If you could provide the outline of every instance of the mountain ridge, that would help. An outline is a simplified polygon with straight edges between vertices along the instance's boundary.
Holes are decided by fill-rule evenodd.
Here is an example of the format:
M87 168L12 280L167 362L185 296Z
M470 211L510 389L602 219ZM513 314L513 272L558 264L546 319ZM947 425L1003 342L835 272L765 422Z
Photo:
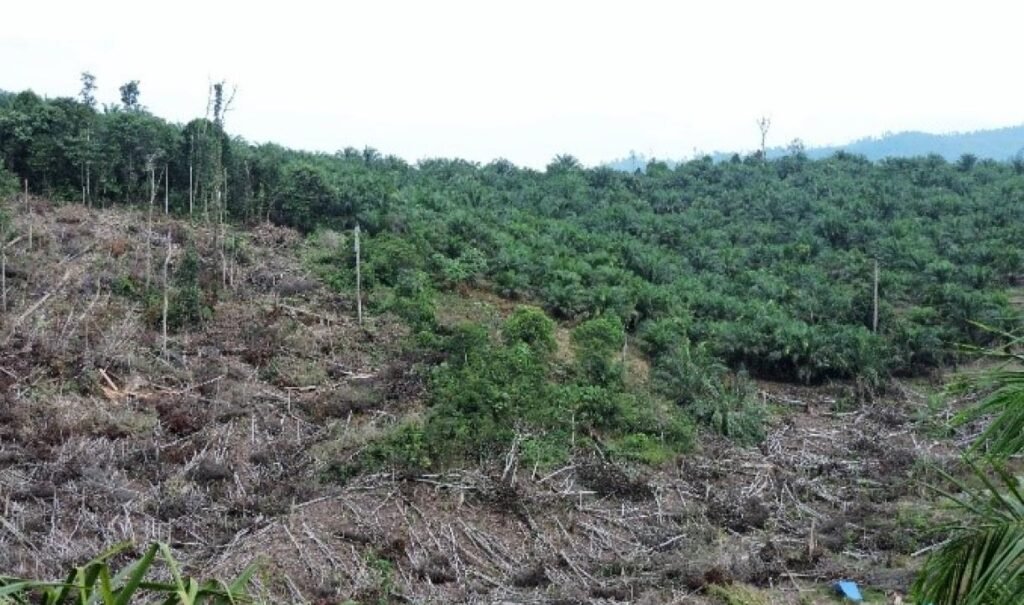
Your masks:
M804 148L799 139L785 146L775 146L767 149L767 157L772 158L783 157L801 149L806 156L812 159L826 158L839 152L844 152L862 156L872 161L878 161L888 158L911 157L936 154L951 162L956 161L963 155L969 154L981 159L1005 161L1024 155L1024 124L963 132L931 133L915 130L887 132L877 136L868 136L840 145L828 145ZM649 161L656 159L674 166L686 160L668 160L631 152L628 156L607 162L603 165L614 169L628 171L643 170ZM726 161L739 153L717 151L707 154L717 161Z

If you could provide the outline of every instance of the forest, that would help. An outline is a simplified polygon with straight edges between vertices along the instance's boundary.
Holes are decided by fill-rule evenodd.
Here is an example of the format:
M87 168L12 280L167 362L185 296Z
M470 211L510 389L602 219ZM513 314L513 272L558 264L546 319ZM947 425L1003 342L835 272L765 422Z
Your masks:
M209 336L246 300L233 287L267 293L259 265L272 260L293 274L275 284L274 312L325 314L282 305L279 297L316 290L287 262L259 257L275 249L258 235L271 228L298 234L301 270L327 286L349 315L366 313L405 335L389 352L403 369L381 399L349 393L340 412L319 401L303 412L310 428L331 419L331 430L384 402L404 411L367 417L367 439L322 453L305 468L326 485L350 487L385 472L398 477L428 477L478 464L482 468L531 468L534 478L596 456L604 463L659 469L694 451L701 430L741 447L768 447L771 388L826 390L837 413L893 394L893 379L931 379L969 359L970 350L1002 346L1020 324L1024 265L1024 162L996 162L966 154L953 163L937 155L874 161L844 152L813 160L796 146L783 156L735 155L721 162L708 156L671 166L653 160L633 173L583 165L571 155L558 155L541 171L500 160L482 164L455 159L404 160L369 148L316 153L248 142L227 129L234 92L223 82L211 85L206 116L179 125L147 111L140 81L120 86L120 104L97 106L95 77L85 73L76 98L44 98L30 91L0 94L0 198L10 202L0 218L5 254L15 210L23 226L35 220L31 204L78 203L94 212L123 210L148 220L145 266L107 280L111 296L140 310L147 330L163 332L161 360L199 334ZM298 337L261 324L246 331L237 350L259 379L288 393L311 393L352 372L286 349ZM589 481L612 486L599 493L629 500L651 498L648 488L603 466ZM202 425L160 408L161 422L186 437ZM892 501L908 495L898 475L877 478ZM361 352L377 328L349 328ZM407 414L406 391L425 406ZM250 273L243 287L233 281L235 266ZM166 261L152 258L152 246L167 248ZM172 243L184 251L171 268ZM164 279L150 279L163 262Z

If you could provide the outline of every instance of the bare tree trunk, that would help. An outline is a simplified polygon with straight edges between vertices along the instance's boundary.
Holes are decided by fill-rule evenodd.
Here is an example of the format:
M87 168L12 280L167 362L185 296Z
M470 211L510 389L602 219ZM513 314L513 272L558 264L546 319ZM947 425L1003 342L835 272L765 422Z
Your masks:
M191 221L193 218L194 197L193 182L193 167L190 162L189 169L189 216Z
M149 163L150 181L150 194L147 225L144 244L146 251L146 280L145 285L148 291L151 281L151 273L152 269L151 258L152 253L151 246L150 237L152 230L152 221L153 209L155 198L155 182L154 167L152 162Z
M876 258L874 264L873 295L873 312L872 329L876 334L878 330L879 314L879 264Z
M6 272L6 251L7 243L6 222L0 230L0 308L5 315L7 311L7 295Z
M230 286L228 263L226 251L226 230L225 225L228 189L227 188L227 169L224 169L222 182L223 190L220 207L219 228L221 232L221 246L220 253L222 265L222 280L225 286Z
M162 320L162 352L165 359L167 358L168 332L168 312L169 306L168 283L168 270L172 251L170 230L168 230L166 239L167 243L167 250L163 266L163 297Z
M91 168L91 162L87 160L86 163L85 188L86 196L86 204L91 208L91 190L90 186ZM88 147L91 141L91 132L87 131L87 145Z
M165 216L169 214L169 173L168 166L165 164L164 202L165 210Z
M360 256L361 252L360 247L360 228L357 223L354 230L354 248L356 259L356 275L357 281L356 285L357 293L357 315L359 324L362 325L363 322L361 296L361 261Z
M28 187L28 181L27 177L24 181L24 200L28 221L28 248L30 251L33 247L33 219L31 206L29 198Z
M761 158L762 162L767 162L766 151L766 138L771 125L771 119L766 116L762 116L757 122L761 135Z

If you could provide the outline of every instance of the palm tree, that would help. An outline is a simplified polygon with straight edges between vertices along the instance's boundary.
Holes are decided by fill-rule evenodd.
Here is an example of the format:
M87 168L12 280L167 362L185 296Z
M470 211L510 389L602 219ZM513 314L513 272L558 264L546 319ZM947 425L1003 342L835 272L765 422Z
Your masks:
M965 455L965 461L978 479L978 485L971 486L945 475L958 488L959 496L937 490L952 501L962 518L944 527L949 537L927 560L912 589L918 602L939 605L1016 605L1024 601L1024 493L1017 478L1005 466L1006 461L1024 451L1024 355L1019 352L1024 337L1005 334L1007 344L985 354L1003 361L999 368L984 374L979 385L993 389L989 396L957 417L956 422L960 424L985 416L995 416Z

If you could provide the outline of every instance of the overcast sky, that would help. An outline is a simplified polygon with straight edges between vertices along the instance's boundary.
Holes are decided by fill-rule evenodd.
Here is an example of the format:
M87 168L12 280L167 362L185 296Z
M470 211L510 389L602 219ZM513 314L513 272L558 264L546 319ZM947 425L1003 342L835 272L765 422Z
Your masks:
M750 150L758 144L757 117L771 116L770 144L783 145L798 136L809 145L831 144L888 131L915 129L941 133L1024 123L1021 28L1024 23L1024 3L980 1L692 1L421 1L151 2L38 1L5 3L0 41L0 89L31 89L49 96L77 94L81 70L97 75L100 102L116 102L118 86L129 79L141 80L141 102L158 115L180 122L204 113L208 81L225 79L239 87L227 129L250 140L324 151L369 146L413 160L444 155L485 162L500 156L521 164L543 166L558 153L571 153L589 165L636 152L676 159L714 150Z

